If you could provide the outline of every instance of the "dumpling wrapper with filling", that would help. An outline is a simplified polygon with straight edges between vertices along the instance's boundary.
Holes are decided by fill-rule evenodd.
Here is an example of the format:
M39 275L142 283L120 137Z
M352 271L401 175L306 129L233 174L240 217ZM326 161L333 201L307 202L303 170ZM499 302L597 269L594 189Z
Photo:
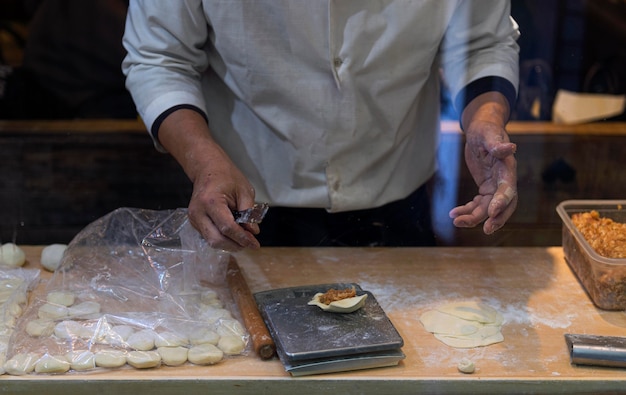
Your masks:
M318 293L314 295L312 300L308 302L308 305L314 305L319 307L325 311L337 313L350 313L355 311L359 309L364 306L367 294L365 294L331 302L330 304L325 304L320 302L320 298L323 293Z

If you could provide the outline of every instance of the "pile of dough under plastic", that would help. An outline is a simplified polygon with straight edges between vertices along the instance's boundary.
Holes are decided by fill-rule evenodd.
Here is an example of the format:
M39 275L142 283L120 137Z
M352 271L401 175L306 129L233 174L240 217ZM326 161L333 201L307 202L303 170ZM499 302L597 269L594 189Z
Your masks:
M100 303L91 300L79 301L71 291L52 291L47 294L45 303L41 304L37 311L37 317L27 322L25 328L26 333L33 338L50 338L60 344L73 344L71 351L65 353L43 352L18 352L3 365L7 374L22 375L32 373L64 373L70 371L83 371L99 368L117 368L127 365L140 369L157 367L161 365L178 366L187 362L198 365L211 365L219 362L227 355L237 355L244 351L247 341L247 335L244 328L223 305L216 292L206 288L199 296L198 319L180 324L176 330L159 326L152 328L129 323L115 323L118 319L112 315L102 313Z
M4 373L3 366L5 362L10 338L14 331L16 322L23 312L23 306L27 304L28 293L31 287L36 283L39 278L39 271L35 270L15 269L8 269L6 270L0 270L0 374Z
M420 320L426 330L434 334L437 339L450 346L457 348L471 348L485 346L504 341L501 331L501 327L504 321L503 316L493 308L483 303L474 301L460 301L442 305L421 315Z

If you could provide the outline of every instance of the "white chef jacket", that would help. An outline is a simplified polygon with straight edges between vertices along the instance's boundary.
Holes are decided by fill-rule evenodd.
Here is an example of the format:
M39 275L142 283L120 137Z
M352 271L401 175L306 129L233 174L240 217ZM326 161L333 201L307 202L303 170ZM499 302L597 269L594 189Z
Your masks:
M453 97L469 98L499 85L514 100L518 76L518 27L509 15L509 1L497 0L131 0L123 43L128 52L122 67L139 112L159 147L157 131L163 116L177 106L190 106L206 116L213 136L255 187L257 200L276 206L321 207L331 212L370 208L406 197L430 178L436 169L436 151L439 126L440 70L444 72ZM484 87L471 93L458 94L472 84Z

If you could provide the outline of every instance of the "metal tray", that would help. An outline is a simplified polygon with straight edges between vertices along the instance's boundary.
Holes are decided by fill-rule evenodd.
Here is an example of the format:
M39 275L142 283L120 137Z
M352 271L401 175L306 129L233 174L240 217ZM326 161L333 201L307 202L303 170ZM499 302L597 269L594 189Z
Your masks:
M295 287L272 290L256 293L255 299L280 352L289 364L301 361L337 358L359 354L396 350L403 346L403 340L372 294L362 290L358 284L350 283L336 283ZM356 288L358 295L368 293L365 305L357 311L345 314L325 312L318 307L306 304L317 292L326 292L329 288L344 289L352 286Z

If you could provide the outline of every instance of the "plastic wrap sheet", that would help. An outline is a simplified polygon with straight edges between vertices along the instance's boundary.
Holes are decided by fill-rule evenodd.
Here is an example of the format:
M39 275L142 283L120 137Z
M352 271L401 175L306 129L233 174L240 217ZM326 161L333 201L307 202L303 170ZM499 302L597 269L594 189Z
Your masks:
M186 209L159 211L128 208L120 208L87 226L69 244L60 266L46 286L34 291L31 303L18 322L19 336L13 336L9 346L9 356L15 358L7 374L40 373L58 373L77 370L90 370L92 358L94 367L115 367L121 363L98 362L98 357L113 351L117 357L122 353L127 359L127 363L135 367L151 367L184 363L213 364L227 356L248 353L248 335L238 319L238 310L231 297L225 278L229 253L210 248L188 221ZM143 364L135 363L137 359L152 359L166 349L176 348L178 357ZM187 350L189 358L181 363L181 347ZM86 366L75 361L89 358Z

